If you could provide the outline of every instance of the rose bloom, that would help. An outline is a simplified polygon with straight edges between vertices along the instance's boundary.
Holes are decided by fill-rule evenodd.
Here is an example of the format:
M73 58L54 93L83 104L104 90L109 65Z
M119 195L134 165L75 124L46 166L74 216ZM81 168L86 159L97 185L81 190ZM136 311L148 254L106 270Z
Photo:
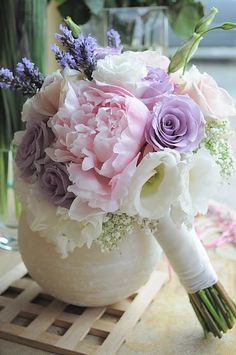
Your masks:
M135 93L138 84L147 74L147 68L145 64L140 60L131 54L133 52L125 52L120 55L107 55L104 59L98 60L97 64L97 68L94 70L92 75L95 80L101 82L106 82L107 84L116 85Z
M42 164L46 155L45 150L53 141L55 137L51 129L47 126L47 122L41 121L32 121L27 123L27 128L25 132L18 132L21 136L21 140L18 147L16 157L16 165L20 170L23 177L29 177L35 174L36 172L40 172Z
M224 119L234 115L236 115L235 101L233 99L223 88L220 88L212 77L206 73L201 74L197 68L194 66L185 74L184 78L185 84L182 83L180 93L183 94L187 94L198 104L202 111L205 117L214 118Z
M52 159L69 163L68 171L73 185L69 189L78 197L72 204L70 212L79 219L81 216L100 211L111 212L116 211L119 207L119 202L126 193L129 181L135 170L140 150L146 141L144 136L146 125L150 117L150 112L142 102L120 87L103 84L96 84L92 82L79 81L69 84L64 104L50 122L57 139L55 146L46 151Z
M170 78L163 69L157 68L148 67L148 72L146 77L140 82L139 86L139 90L137 90L136 95L149 109L149 110L153 110L154 105L159 102L163 99L163 95L168 95L173 93L174 87L170 80Z
M155 105L153 111L152 119L146 131L146 141L157 151L166 148L174 149L180 152L186 152L195 150L204 136L204 117L197 104L190 98L186 96L176 95L171 95L164 98L162 102Z
M49 160L45 164L39 176L39 185L43 194L48 200L54 204L62 207L69 208L75 197L73 193L68 192L68 187L71 183L68 176L68 172L65 164L59 163L54 162Z
M167 72L170 61L169 58L163 55L162 55L160 51L146 50L147 51L138 52L140 51L134 52L131 51L129 52L130 58L134 57L142 62L147 66L155 68L159 68Z
M150 111L156 102L160 101L162 95L172 93L174 89L169 77L166 72L168 67L169 61L167 57L163 56L157 51L133 52L128 51L119 55L107 55L103 60L98 60L97 67L92 75L95 80L99 82L105 82L109 84L116 85L128 90L143 102L144 102Z
M63 86L65 86L68 78L76 78L81 75L78 71L69 69L65 69L62 71L58 70L55 72L47 76L46 77L42 86L40 90L32 97L27 99L27 100L23 106L22 117L22 121L37 120L43 120L47 119L52 116L57 112L60 105L60 102L63 98Z

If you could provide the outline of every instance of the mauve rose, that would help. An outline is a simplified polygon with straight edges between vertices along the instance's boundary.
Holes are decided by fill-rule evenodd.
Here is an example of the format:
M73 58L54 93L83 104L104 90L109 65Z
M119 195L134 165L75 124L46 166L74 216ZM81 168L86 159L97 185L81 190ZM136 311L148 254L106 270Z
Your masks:
M46 155L45 150L53 141L55 137L53 131L48 127L46 122L42 121L32 121L27 124L27 128L19 145L16 156L16 164L21 172L22 176L29 177L40 171L42 163Z
M50 160L44 166L39 176L39 185L43 193L50 202L52 202L56 205L64 207L69 209L75 197L73 193L67 191L68 186L71 185L68 175L67 169L65 164L60 163L56 163Z
M180 152L187 152L192 151L197 148L198 145L204 136L204 117L197 104L190 98L186 96L171 95L164 98L162 102L154 106L152 119L146 131L146 141L157 151L167 148L174 149Z

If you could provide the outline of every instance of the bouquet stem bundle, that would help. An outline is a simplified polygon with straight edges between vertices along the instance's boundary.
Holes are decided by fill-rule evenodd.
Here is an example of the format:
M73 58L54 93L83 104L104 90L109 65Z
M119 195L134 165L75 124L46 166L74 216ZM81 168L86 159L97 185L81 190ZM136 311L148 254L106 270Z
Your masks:
M194 310L199 321L203 328L205 335L210 332L215 336L221 338L223 333L225 333L232 328L236 320L236 307L219 281L217 276L211 264L205 249L194 229L188 230L185 226L178 227L172 222L169 216L161 219L159 223L157 234L157 239L169 259L172 266L189 296L190 302Z
M216 337L221 338L223 333L221 332L226 333L228 329L232 329L234 324L236 320L236 307L233 302L228 295L223 287L219 281L214 285L206 289L201 290L194 294L189 294L189 298L197 317L203 328L205 335L210 332Z

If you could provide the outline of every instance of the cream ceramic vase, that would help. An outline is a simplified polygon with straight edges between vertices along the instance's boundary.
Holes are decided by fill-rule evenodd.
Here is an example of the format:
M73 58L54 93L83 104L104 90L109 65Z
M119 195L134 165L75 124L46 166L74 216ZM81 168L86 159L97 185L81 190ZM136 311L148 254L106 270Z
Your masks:
M122 239L119 250L116 250L109 253L102 253L99 246L94 243L90 249L85 246L81 248L77 248L66 258L62 258L56 250L55 246L39 235L39 233L32 232L28 225L24 216L22 216L19 225L19 247L24 262L32 278L42 287L43 291L67 303L84 306L105 306L119 301L130 295L145 284L161 256L161 250L154 237L146 236L141 230L137 228L130 234Z

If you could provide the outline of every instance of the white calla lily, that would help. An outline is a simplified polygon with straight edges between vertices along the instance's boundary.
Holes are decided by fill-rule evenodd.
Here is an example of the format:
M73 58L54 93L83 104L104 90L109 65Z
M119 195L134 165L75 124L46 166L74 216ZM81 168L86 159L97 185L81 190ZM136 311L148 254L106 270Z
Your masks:
M197 213L205 214L207 211L209 199L215 194L217 187L221 181L219 169L214 159L206 149L202 148L196 154L189 154L179 163L180 173L181 193L177 201L171 208L171 217L176 224L181 225L183 222L191 227L192 225L194 217Z
M153 219L157 219L163 216L168 212L171 205L177 198L180 193L179 186L179 177L178 164L180 160L180 155L178 152L168 149L158 152L151 152L146 155L139 164L131 181L130 188L127 197L124 199L122 208L127 214L132 215L139 214L141 217Z

